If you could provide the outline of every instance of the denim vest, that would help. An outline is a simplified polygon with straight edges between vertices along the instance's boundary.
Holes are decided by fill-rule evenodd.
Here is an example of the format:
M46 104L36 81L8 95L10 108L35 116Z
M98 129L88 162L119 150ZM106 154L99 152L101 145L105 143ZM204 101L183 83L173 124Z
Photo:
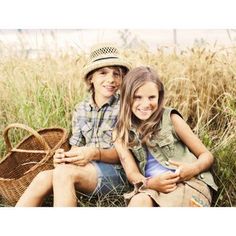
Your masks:
M169 163L169 159L170 160L188 163L192 163L196 161L197 157L192 154L185 144L184 145L175 132L170 116L172 111L178 114L182 117L179 112L174 109L170 108L165 108L162 119L160 123L160 131L156 134L152 136L150 141L153 147L147 147L149 151L152 155L159 163L165 167L172 169L176 169L177 167ZM130 134L134 137L136 142L136 146L130 148L131 151L136 159L140 170L143 175L145 174L145 167L147 160L147 153L146 148L142 145L140 141L137 133L135 129L131 129ZM212 174L208 170L197 175L196 178L202 181L217 191L218 188L214 181Z

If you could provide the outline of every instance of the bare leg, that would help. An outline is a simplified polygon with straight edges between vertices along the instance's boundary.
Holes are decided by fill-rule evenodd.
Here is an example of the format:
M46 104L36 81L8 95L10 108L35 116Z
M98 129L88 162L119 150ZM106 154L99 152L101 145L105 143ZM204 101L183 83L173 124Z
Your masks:
M59 207L72 206L77 206L77 199L76 195L75 188L82 192L87 193L91 193L96 188L97 184L97 171L93 164L90 163L85 166L78 166L69 164L63 165L59 165L54 169L53 178L54 205L56 207L61 206Z
M52 192L52 180L53 170L48 170L40 172L34 179L33 179L31 183L20 198L16 205L16 207L31 207L40 206L45 196Z
M152 199L146 194L144 193L140 193L136 195L130 200L128 207L152 207L154 206L153 203Z

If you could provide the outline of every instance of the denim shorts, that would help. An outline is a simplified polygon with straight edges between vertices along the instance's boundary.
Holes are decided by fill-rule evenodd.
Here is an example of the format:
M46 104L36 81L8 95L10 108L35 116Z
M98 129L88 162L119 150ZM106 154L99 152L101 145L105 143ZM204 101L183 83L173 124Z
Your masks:
M98 182L96 187L92 194L91 193L92 196L97 195L101 195L103 196L107 194L122 194L126 191L129 186L125 173L123 169L120 165L114 164L110 164L102 162L92 161L92 163L95 167L97 171L98 175Z

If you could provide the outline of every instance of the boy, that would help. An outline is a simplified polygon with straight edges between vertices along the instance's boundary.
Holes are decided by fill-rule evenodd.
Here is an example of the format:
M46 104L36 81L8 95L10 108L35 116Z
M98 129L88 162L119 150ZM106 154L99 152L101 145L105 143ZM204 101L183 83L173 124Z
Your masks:
M54 163L55 169L44 171L38 174L21 197L15 206L40 206L45 196L53 190L54 198L54 206L77 206L76 190L86 194L106 194L113 189L123 187L126 182L124 172L119 164L119 157L112 143L112 130L115 126L119 109L119 95L116 93L119 88L123 78L130 68L130 65L120 56L119 51L115 45L108 44L94 46L91 50L89 63L82 70L82 75L86 82L91 93L90 97L77 106L73 116L73 136L70 138L71 150L67 152L61 149L57 150L54 156Z

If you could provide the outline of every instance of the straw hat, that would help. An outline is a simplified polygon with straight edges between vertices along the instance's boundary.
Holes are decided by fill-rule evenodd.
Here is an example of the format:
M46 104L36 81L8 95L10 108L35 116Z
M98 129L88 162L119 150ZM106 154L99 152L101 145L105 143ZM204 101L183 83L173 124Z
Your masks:
M131 65L120 55L119 50L115 44L108 43L104 43L102 44L98 44L92 47L89 55L89 59L88 62L84 67L81 72L82 78L86 78L88 74L94 70L107 66L120 66L124 67L128 70L132 69L131 68Z

